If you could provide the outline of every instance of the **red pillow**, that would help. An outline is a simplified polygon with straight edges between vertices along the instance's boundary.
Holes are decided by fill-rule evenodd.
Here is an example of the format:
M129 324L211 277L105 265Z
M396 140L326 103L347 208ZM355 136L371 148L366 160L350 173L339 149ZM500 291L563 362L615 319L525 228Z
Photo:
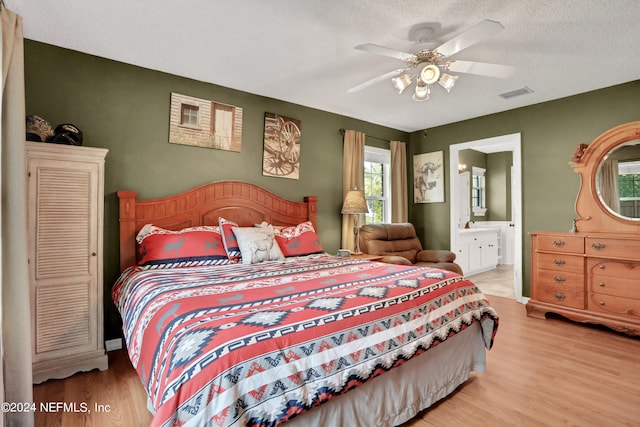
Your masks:
M138 235L139 265L152 266L156 268L166 268L201 265L226 264L231 263L225 251L219 227L215 226L207 226L188 228L178 231L172 231L149 225L145 225Z
M222 240L226 251L226 256L233 262L239 263L242 259L240 249L235 235L233 231L233 227L238 227L237 223L227 220L221 217L219 220L219 224L222 236Z
M276 241L285 257L306 255L318 253L322 253L323 251L320 241L311 222L307 221L292 227L284 227L277 231L275 237Z

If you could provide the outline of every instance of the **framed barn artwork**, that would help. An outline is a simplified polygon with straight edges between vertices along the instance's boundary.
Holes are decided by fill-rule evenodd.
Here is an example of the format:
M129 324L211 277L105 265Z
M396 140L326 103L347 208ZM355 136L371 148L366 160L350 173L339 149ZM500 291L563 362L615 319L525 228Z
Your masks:
M170 143L237 152L241 152L242 138L242 131L243 109L236 106L176 93L171 93L171 101L169 139Z

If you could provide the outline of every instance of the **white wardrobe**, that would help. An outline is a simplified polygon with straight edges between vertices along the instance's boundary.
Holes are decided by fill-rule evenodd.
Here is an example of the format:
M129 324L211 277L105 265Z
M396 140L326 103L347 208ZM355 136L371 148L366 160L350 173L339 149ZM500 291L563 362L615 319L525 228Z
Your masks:
M103 262L104 166L107 149L36 142L26 142L28 181L28 215L29 261L32 328L33 383L39 383L51 378L64 378L77 372L95 369L106 370L108 365L103 336Z

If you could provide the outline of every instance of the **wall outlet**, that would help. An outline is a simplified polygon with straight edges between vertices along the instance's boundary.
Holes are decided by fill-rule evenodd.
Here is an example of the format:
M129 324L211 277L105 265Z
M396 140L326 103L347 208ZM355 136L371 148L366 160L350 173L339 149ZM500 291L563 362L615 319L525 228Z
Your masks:
M122 347L122 340L123 339L119 338L117 339L113 339L105 341L105 348L107 352L121 349Z

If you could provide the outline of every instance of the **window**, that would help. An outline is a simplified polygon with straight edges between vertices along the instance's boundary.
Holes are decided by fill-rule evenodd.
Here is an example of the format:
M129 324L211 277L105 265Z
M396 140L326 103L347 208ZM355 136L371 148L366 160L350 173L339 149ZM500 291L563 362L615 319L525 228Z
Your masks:
M390 222L391 218L391 204L390 165L390 150L373 147L365 146L364 173L364 191L370 213L365 215L365 223L373 223Z
M475 216L484 216L486 212L486 198L485 169L473 166L472 169L472 183L471 187L472 195L472 210Z
M629 162L619 162L619 186L620 208L620 214L626 217L635 218L640 218L640 161L631 161Z
M181 109L181 124L187 126L198 127L199 125L198 114L199 116L199 107L194 105L182 104Z

